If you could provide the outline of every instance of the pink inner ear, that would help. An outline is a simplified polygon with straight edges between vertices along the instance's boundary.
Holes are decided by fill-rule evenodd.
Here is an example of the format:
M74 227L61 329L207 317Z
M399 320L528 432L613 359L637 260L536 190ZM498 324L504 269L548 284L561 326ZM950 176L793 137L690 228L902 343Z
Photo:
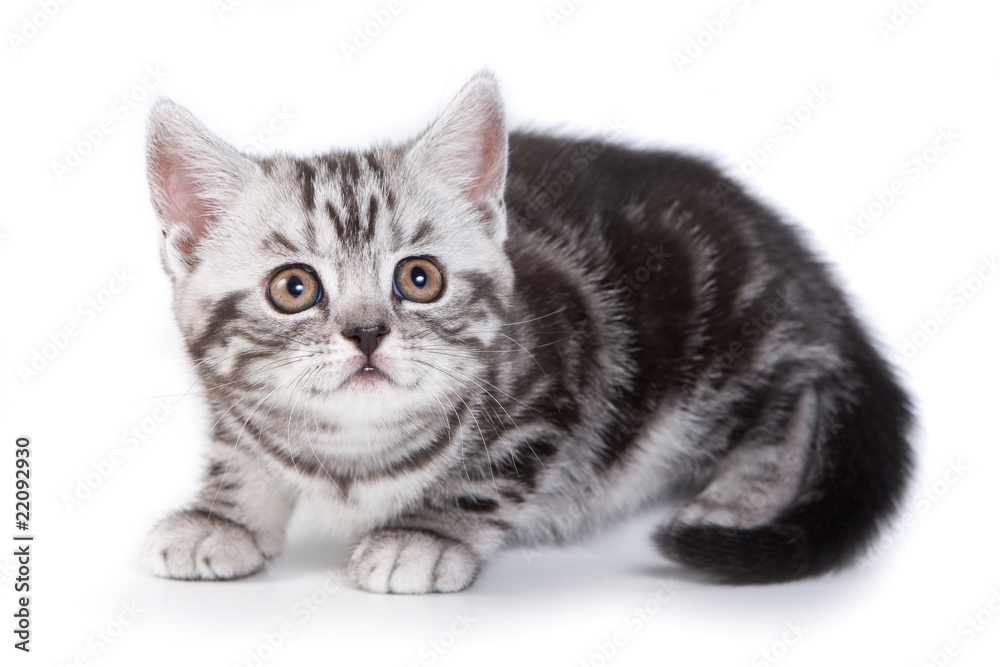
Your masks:
M198 240L204 235L210 216L203 202L196 195L190 179L184 174L175 172L170 175L168 183L168 193L174 203L177 210L183 218L182 222L188 229L193 240Z
M213 219L212 213L204 200L198 196L198 187L189 173L175 163L169 163L163 166L160 174L161 190L166 208L164 215L167 224L184 228L187 232L177 240L178 248L185 254L190 254L206 232Z
M484 189L485 154L485 147L477 142L473 145L462 146L454 156L454 168L456 180L465 184L464 191L471 199L479 199Z
M492 196L501 195L498 190L504 175L505 156L501 154L504 143L496 128L488 121L480 125L455 157L460 162L463 174L468 179L465 191L470 199L479 200Z

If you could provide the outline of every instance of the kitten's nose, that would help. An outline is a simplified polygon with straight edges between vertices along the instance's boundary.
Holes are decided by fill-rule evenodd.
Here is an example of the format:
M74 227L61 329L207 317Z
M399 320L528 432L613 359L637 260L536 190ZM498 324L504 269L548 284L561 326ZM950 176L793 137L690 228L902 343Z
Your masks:
M342 335L349 340L353 340L360 350L369 359L378 346L382 337L389 333L389 327L380 323L381 324L363 326L359 325L346 328L342 331Z

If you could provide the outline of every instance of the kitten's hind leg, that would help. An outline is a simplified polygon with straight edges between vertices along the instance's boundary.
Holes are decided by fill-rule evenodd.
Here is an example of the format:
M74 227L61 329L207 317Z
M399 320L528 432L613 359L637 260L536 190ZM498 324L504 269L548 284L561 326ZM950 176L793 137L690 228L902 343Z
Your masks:
M703 571L725 583L770 583L814 576L845 564L875 535L881 521L895 510L908 478L912 455L905 437L910 417L906 398L889 376L873 365L865 369L868 383L855 386L850 400L842 392L838 400L812 388L764 402L756 424L738 438L720 462L710 483L655 535L659 547L670 558Z
M761 410L767 415L740 439L717 465L711 482L676 515L675 522L679 525L695 526L704 524L736 529L753 528L771 523L794 500L803 482L807 467L812 457L812 441L817 422L817 400L814 390L809 390L797 395L779 397L766 402Z
M800 393L773 397L758 408L760 416L756 424L746 431L718 463L711 481L701 492L682 507L671 523L660 530L656 537L661 550L672 559L704 571L727 583L796 579L799 568L808 562L806 535L797 526L784 523L779 518L795 501L806 485L818 421L818 403L816 392L811 388Z

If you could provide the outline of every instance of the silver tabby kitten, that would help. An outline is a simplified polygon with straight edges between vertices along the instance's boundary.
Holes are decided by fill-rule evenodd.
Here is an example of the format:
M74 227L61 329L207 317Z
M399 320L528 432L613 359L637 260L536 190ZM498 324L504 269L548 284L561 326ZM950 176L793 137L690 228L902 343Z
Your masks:
M347 570L364 590L399 593L452 592L469 587L483 564L504 547L570 540L659 501L680 501L654 537L665 555L728 583L774 582L816 575L849 562L895 508L911 468L908 401L820 262L801 244L795 231L712 166L686 156L507 131L496 81L486 72L471 80L441 117L416 141L305 158L244 156L209 132L185 110L166 100L154 108L149 132L148 171L154 207L163 225L163 262L173 282L175 315L215 416L204 488L189 506L157 524L145 548L148 565L160 576L182 579L231 579L254 574L282 551L287 524L297 503L307 499L357 540Z

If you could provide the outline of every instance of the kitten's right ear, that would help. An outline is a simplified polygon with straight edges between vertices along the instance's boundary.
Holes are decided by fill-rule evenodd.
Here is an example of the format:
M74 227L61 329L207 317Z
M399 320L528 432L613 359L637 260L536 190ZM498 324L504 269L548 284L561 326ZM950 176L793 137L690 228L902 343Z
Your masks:
M245 176L248 160L202 125L189 111L169 100L160 100L151 112L147 141L147 174L153 206L161 222L164 238L164 262L169 273L174 276L185 273L193 264L197 247L218 221L227 204L238 193L239 185Z
M508 140L502 99L496 77L487 69L478 74L465 85L445 111L420 138L411 150L415 162L422 173L431 175L454 192L471 202L492 202L502 207L507 169Z

